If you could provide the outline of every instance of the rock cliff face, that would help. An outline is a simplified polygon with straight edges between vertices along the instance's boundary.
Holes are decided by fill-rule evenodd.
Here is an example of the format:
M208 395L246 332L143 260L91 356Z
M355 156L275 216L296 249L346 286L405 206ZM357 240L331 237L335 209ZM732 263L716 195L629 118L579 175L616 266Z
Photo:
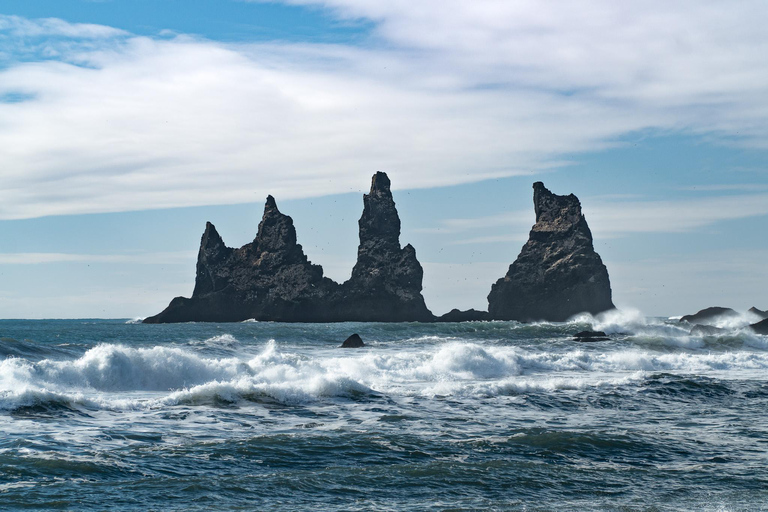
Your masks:
M416 257L415 249L409 244L402 248L399 240L401 225L390 188L390 180L384 172L378 172L373 176L370 192L363 197L364 209L359 222L359 243L357 260L349 280L342 285L340 298L337 302L340 318L349 321L431 321L435 318L427 308L422 293L423 270Z
M490 315L492 319L526 321L563 321L580 312L598 313L614 308L607 269L594 249L592 235L581 210L580 202L575 195L561 196L551 193L540 181L533 185L536 222L522 251L505 276L494 284L488 297Z
M228 248L212 224L208 223L201 240L194 291L191 298L176 297L161 314L145 319L144 323L159 323L201 321L218 322L241 321L253 318L259 320L289 322L382 321L430 321L434 318L427 308L421 295L423 271L410 244L401 249L399 242L400 222L391 193L389 179L383 172L374 176L370 193L364 196L364 212L359 222L360 242L357 262L348 281L341 285L323 276L323 267L310 263L298 242L292 219L279 211L272 195L267 198L263 215L255 240L239 249Z
M268 196L256 239L239 249L227 248L212 223L208 223L202 238L198 256L196 280L192 298L177 297L158 315L145 319L144 323L157 323L199 321L228 322L249 319L295 322L329 321L327 303L338 291L338 284L323 276L322 267L310 263L297 241L292 219L279 211L273 197Z

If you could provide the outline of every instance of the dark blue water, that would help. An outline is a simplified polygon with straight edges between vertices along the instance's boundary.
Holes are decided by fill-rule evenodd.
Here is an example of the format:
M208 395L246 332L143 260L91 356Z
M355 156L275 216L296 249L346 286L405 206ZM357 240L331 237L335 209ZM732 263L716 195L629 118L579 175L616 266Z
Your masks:
M768 338L747 333L736 320L721 337L693 337L675 322L627 315L599 319L585 318L566 324L521 325L511 322L448 324L281 324L267 323L148 325L104 320L36 321L0 321L0 509L129 510L706 510L768 510ZM569 335L585 328L599 328L614 334L612 341L586 344L573 341ZM336 348L351 332L358 332L369 346L357 351Z

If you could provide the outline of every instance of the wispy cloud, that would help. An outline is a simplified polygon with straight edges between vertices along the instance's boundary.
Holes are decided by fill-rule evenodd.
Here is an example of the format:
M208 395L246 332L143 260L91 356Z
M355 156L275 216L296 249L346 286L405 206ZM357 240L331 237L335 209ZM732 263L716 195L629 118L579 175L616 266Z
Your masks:
M768 215L768 194L746 194L678 200L617 201L598 198L582 198L582 207L594 235L598 238L610 238L635 233L677 233L688 232L723 221ZM476 231L480 229L506 227L511 233L507 235L496 235L473 237L452 242L456 244L490 243L525 240L524 235L535 220L532 212L519 211L507 214L461 219L449 219L443 222L439 228L424 228L421 232L452 235Z
M28 265L75 262L80 263L123 263L146 264L173 264L186 262L195 259L196 253L187 251L174 252L131 254L87 254L65 253L0 253L0 265Z
M722 135L758 147L766 147L768 136L768 43L764 29L768 16L762 1L617 2L590 0L584 2L400 1L306 0L289 3L320 5L340 16L373 20L375 37L364 46L313 44L225 44L184 36L153 38L131 36L110 27L11 17L0 18L0 50L10 62L0 73L0 96L24 101L0 102L0 219L15 219L51 215L249 202L271 193L287 199L364 189L372 170L387 170L399 188L433 187L534 172L550 167L569 153L602 149L627 132L650 128ZM21 41L44 38L45 61L13 62Z

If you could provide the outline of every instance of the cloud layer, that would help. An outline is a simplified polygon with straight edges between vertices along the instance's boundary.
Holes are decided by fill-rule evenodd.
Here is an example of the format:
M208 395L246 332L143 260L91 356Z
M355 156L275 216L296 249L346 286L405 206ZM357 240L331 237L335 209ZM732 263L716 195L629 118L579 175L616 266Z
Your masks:
M269 192L285 199L363 190L373 170L387 170L398 188L432 187L540 171L554 166L570 153L602 149L626 133L642 129L683 130L765 148L768 138L768 42L764 29L768 16L765 2L742 1L726 4L705 1L622 3L593 0L584 2L480 1L367 2L333 0L288 2L325 6L341 17L371 19L375 36L364 46L282 43L234 45L187 37L136 37L114 28L0 16L0 53L7 64L0 72L0 219L259 201Z

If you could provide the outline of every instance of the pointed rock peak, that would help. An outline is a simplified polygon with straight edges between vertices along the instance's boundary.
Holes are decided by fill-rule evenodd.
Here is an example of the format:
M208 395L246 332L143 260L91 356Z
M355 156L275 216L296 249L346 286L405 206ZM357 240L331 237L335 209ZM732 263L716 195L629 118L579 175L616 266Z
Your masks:
M533 199L536 218L536 223L550 223L555 222L562 227L563 222L572 224L578 222L581 218L581 204L577 197L573 194L563 196L555 194L546 188L542 182L535 182L533 185L534 194Z
M222 238L217 231L215 227L211 222L207 222L205 230L202 239L201 246L204 247L221 246L225 246Z
M379 171L374 174L372 178L372 182L370 191L369 195L373 196L377 196L386 195L391 196L391 192L390 187L391 183L386 173Z
M277 207L276 202L273 196L272 195L268 195L266 199L265 208L264 213L265 211L265 216L268 212L272 213L273 212L280 213Z

